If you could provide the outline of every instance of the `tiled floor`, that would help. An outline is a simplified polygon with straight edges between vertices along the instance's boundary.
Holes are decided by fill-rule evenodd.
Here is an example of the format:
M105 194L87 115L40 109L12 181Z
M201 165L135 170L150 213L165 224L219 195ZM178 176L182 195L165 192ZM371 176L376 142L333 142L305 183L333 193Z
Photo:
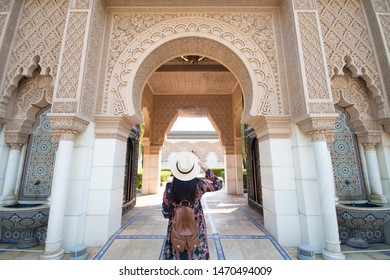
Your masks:
M248 206L244 196L231 196L221 191L214 193L209 193L204 196L202 203L206 216L207 230L209 239L210 259L221 260L297 260L297 248L283 248L269 235L263 227L262 216ZM88 248L88 259L93 260L156 260L161 259L167 223L161 213L161 193L155 195L141 196L137 197L137 205L123 217L122 226L107 242L104 246ZM362 260L390 260L390 245L384 244L374 244L369 248L373 252L357 252L353 248L343 245L342 250L345 254L347 260L357 259ZM7 244L0 244L0 259L38 259L43 250L43 246L32 248L25 252L13 251L14 246ZM316 260L322 260L321 254L316 254ZM66 253L64 259L69 259Z

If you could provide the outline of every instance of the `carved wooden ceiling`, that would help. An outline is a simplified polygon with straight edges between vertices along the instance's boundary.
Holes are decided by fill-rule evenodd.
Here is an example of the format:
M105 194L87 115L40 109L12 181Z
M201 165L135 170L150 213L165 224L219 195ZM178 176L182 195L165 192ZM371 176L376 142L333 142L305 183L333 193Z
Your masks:
M153 73L148 82L148 83L154 95L173 95L181 94L185 95L190 94L231 94L236 86L237 85L237 81L233 74L225 67L214 60L208 59L197 64L193 65L174 59L161 66Z

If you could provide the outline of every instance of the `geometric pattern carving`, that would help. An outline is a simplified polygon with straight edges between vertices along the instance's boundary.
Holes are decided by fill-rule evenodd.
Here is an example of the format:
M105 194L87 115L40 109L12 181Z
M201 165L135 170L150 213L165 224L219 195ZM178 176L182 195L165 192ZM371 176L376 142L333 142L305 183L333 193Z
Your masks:
M74 0L73 2L72 0L71 6L72 4L71 8L74 9L89 9L90 7L91 1L89 0Z
M181 141L175 142L168 140L164 145L162 152L161 161L166 164L168 163L172 153L176 153L182 151L194 151L199 158L201 162L207 162L208 158L212 154L214 154L218 163L223 165L224 159L224 153L219 142L208 142L196 140L198 141L193 141L189 142L185 141Z
M0 12L0 40L2 37L2 33L4 32L3 28L4 30L6 20L7 18L7 14L1 14ZM1 43L1 39L0 41Z
M305 76L307 77L308 95L309 99L328 99L330 97L327 84L327 77L325 71L325 65L322 53L319 29L317 25L317 17L315 12L298 12L298 20L302 45L302 49L305 67ZM309 112L312 113L324 113L322 112Z
M312 10L316 9L316 6L315 1L309 0L295 0L293 1L294 5L294 8L297 10Z
M390 14L385 14L387 15L379 15L379 20L383 29L383 33L385 37L385 42L387 47L387 51L390 56Z
M18 75L20 67L23 67L24 71L31 66L31 59L37 55L40 57L39 64L43 73L50 74L53 78L56 75L61 47L61 43L65 22L68 5L68 0L43 0L39 1L31 0L26 0L23 9L21 21L17 31L16 42L13 51L10 63L11 67L7 72L8 84L13 83L12 79Z
M51 122L46 116L49 111L50 113L50 106L49 106L41 110L37 116L37 121L32 130L29 141L26 156L19 198L20 200L39 201L45 201L50 194L54 169L55 153L58 144L53 140Z
M336 190L336 195L342 200L363 200L367 199L365 192L365 187L363 181L360 163L360 159L356 135L350 123L348 113L344 110L336 106L336 111L339 115L335 122L335 134L333 143L330 145L330 149Z
M175 6L173 7L181 6L197 6L195 7L204 6L264 6L274 6L279 4L279 0L228 0L230 1L222 0L216 0L212 1L208 0L189 0L185 1L181 0L145 0L106 0L108 6Z
M361 79L353 78L348 74L341 76L335 76L332 81L332 86L333 98L334 104L343 103L342 107L350 107L348 111L354 108L357 112L357 114L353 114L351 121L354 123L354 127L357 132L377 130L381 129L377 121L377 117L374 113L377 107L373 99L369 97L369 92L363 80Z
M6 133L23 133L30 134L31 124L35 121L34 117L27 113L33 108L41 108L42 101L47 104L51 104L53 96L53 81L52 77L47 75L43 76L42 75L38 75L38 71L35 71L32 78L25 78L20 81L16 97L16 100L12 117L6 124Z
M387 0L374 0L373 2L375 11L380 13L383 12L390 12L390 2Z
M12 0L2 0L0 3L0 12L7 12L11 10L12 4Z
M350 57L349 66L353 66L354 75L364 75L364 79L368 82L368 86L374 86L379 92L380 86L378 71L375 62L374 53L370 41L368 30L360 0L348 0L344 1L332 0L317 0L320 17L321 27L324 39L324 43L328 62L329 72L331 77L335 74L342 74L344 66L347 64L346 57Z
M100 72L101 66L102 52L104 36L103 37L105 25L102 19L106 17L106 10L105 1L89 1L89 6L93 5L89 13L90 17L88 26L87 27L86 36L88 36L88 45L86 53L86 57L85 69L83 81L83 87L81 93L81 98L78 112L89 119L92 119L95 112L96 98L98 90L99 84L96 77L98 77ZM87 7L87 3L81 6L81 2L79 7Z
M242 83L242 85L251 87L250 91L243 90L245 94L254 90L253 95L259 105L253 109L252 114L283 114L283 100L280 93L280 82L276 51L275 26L274 28L275 9L269 9L273 12L267 12L256 14L222 14L203 13L183 14L180 9L177 14L164 14L156 12L152 17L150 13L144 14L122 14L112 12L110 51L108 61L113 61L117 64L110 64L106 75L105 95L101 105L104 114L110 114L110 110L115 106L117 111L111 113L117 114L128 113L127 102L128 97L124 96L128 94L127 84L132 73L139 57L153 44L158 45L161 40L167 41L167 38L188 33L193 37L195 32L201 37L213 38L216 42L221 41L245 58L255 73L256 85ZM203 45L199 44L196 53L202 53ZM239 70L229 67L232 72L242 71L242 66ZM245 96L246 105L253 106L247 102L250 96ZM133 107L140 106L139 102L134 101ZM177 49L182 53L186 53L184 45L183 50ZM134 89L138 85L133 85L133 94L137 94ZM165 61L161 60L161 64L169 59L165 56ZM114 101L109 101L110 97ZM176 52L176 56L180 54Z
M168 131L170 126L176 118L179 110L183 108L185 109L197 107L202 108L207 111L210 117L217 127L216 128L218 132L221 143L226 147L234 144L233 137L233 127L231 123L232 119L231 100L231 95L205 96L200 96L188 95L182 96L176 95L178 96L154 96L154 103L153 113L151 129L154 129L150 132L151 146L162 146L166 140L165 136Z
M59 82L56 98L77 98L78 86L80 78L80 70L82 59L84 39L88 15L88 12L71 12L69 16L69 25L68 25L66 38L61 67Z

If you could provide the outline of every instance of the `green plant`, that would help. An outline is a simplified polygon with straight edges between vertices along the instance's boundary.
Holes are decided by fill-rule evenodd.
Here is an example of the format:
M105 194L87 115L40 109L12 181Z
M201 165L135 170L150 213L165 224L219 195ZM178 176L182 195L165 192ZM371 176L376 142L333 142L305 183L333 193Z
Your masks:
M225 179L225 169L220 167L214 167L210 168L216 176L221 177L224 179Z
M243 169L243 186L244 190L247 190L247 170L245 169Z
M137 172L137 189L141 189L142 187L142 177L143 171L140 167Z
M171 176L171 172L170 169L166 170L167 169L162 169L161 171L160 178L161 182L166 182L169 176Z

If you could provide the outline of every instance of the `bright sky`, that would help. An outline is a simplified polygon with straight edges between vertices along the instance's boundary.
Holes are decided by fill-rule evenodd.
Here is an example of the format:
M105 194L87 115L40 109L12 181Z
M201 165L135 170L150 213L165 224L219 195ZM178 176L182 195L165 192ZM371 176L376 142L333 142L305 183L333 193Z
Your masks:
M193 118L189 117L178 117L176 121L173 125L171 131L215 131L215 130L212 125L208 118L204 117Z

